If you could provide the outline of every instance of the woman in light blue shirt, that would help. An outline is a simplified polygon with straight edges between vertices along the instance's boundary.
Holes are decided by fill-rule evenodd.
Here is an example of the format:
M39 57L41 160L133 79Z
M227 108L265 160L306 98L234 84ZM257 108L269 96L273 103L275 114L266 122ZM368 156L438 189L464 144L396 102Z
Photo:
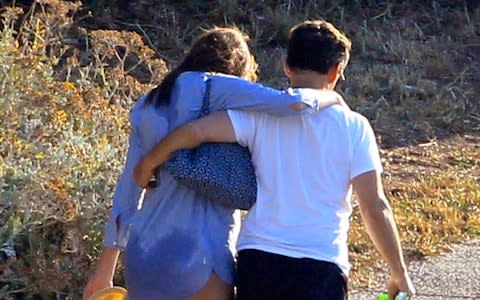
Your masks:
M319 103L314 92L310 90L292 89L282 91L255 84L257 65L247 46L245 35L237 29L227 28L214 28L201 35L181 64L166 76L161 85L136 102L130 116L131 130L126 166L119 180L113 200L113 206L106 226L103 251L95 270L84 291L84 299L99 289L111 286L114 272L120 250L125 250L125 277L129 300L183 299L196 300L205 299L214 300L233 299L234 251L240 221L238 212L207 201L200 195L176 182L166 171L160 170L158 176L159 187L146 192L142 202L142 189L134 183L133 169L144 155L164 136L173 129L198 117L202 104L207 78L211 78L210 111L233 108L267 112L276 115L287 115L297 113L291 107L299 104L300 98L304 98L303 103L315 111L336 101Z

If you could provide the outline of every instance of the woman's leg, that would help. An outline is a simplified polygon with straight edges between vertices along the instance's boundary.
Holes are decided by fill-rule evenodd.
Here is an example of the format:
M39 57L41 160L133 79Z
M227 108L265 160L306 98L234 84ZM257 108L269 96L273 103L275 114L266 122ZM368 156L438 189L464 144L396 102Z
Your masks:
M203 288L197 293L191 297L186 300L233 300L233 296L234 294L233 289L233 285L229 284L220 279L213 271L207 282Z

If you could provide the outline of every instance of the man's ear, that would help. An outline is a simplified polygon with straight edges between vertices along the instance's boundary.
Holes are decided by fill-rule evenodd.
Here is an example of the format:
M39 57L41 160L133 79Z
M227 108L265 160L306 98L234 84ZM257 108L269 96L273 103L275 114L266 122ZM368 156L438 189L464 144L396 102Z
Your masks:
M289 78L291 78L292 74L293 73L286 60L284 60L283 63L283 70L285 75Z
M341 74L341 67L340 62L328 70L327 79L328 84L333 84L334 87Z

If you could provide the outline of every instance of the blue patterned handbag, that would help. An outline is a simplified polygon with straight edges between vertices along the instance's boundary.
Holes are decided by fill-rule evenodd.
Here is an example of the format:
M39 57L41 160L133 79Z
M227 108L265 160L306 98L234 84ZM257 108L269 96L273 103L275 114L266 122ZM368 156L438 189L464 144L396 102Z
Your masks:
M164 164L165 169L179 182L201 194L209 200L226 207L234 209L242 209L247 210L255 203L257 194L257 186L255 173L250 154L247 148L235 143L206 143L194 149L177 151L168 162ZM203 103L199 117L203 117L209 113L210 90L210 78L206 79L206 91L204 96Z

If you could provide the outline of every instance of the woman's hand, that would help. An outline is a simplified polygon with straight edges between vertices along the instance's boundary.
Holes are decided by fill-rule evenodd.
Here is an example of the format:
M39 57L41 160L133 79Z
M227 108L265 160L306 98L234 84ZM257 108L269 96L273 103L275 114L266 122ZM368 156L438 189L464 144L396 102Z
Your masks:
M95 272L92 277L90 277L84 289L83 296L83 300L85 300L92 296L94 293L104 288L113 287L113 278L117 262L120 252L120 250L116 248L104 248L97 263Z
M97 271L93 276L89 278L88 282L84 289L83 294L83 300L87 300L88 299L95 293L105 288L109 288L113 287L113 282L112 278L104 274L99 274Z
M317 95L319 98L316 109L319 110L329 107L333 105L340 105L349 110L351 110L348 105L340 94L333 90L318 90ZM302 111L306 109L310 108L309 104L299 102L290 105L290 108L296 111Z

